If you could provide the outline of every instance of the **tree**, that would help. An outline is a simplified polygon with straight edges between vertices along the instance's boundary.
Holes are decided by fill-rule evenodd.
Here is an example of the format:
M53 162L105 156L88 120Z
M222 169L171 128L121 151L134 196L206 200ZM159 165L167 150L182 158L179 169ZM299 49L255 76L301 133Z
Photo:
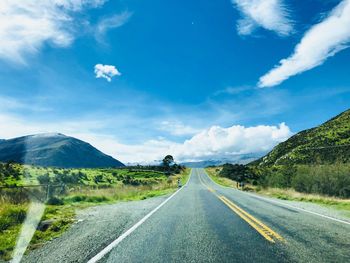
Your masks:
M163 166L169 169L170 165L174 162L174 160L173 156L169 155L166 155L162 161Z
M220 173L220 176L226 177L231 179L237 182L238 183L244 182L251 179L255 179L256 177L253 171L247 166L240 164L225 164L224 163L223 168Z
M49 184L51 183L51 179L49 175L50 174L45 173L47 174L40 175L37 177L37 181L38 180L40 184Z

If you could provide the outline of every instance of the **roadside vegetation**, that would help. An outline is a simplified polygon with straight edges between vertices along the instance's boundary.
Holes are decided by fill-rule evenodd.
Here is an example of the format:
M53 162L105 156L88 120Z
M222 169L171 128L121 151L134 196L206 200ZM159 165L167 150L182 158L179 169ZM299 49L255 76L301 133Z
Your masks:
M121 168L87 169L69 169L47 168L9 163L0 165L0 233L1 237L0 244L0 259L10 260L23 222L26 217L26 212L30 202L34 198L44 198L40 200L46 203L44 215L29 245L29 249L34 249L47 241L60 236L74 222L76 211L91 206L102 204L109 204L122 201L142 200L148 198L172 193L177 189L179 180L183 185L188 179L190 170L176 164L171 160L165 160L161 166L140 166Z
M350 165L345 164L329 165L308 166L304 165L289 167L291 166L277 166L269 168L263 167L264 168L239 165L226 164L220 167L208 167L206 170L210 177L216 182L222 185L240 189L246 191L251 191L284 200L288 200L310 202L319 204L345 211L345 214L350 217L350 198L348 190L350 186ZM240 187L240 182L245 183Z
M237 188L237 182L227 177L222 176L220 175L221 167L210 167L206 168L206 171L213 181L220 185L228 187Z
M350 198L350 164L346 164L338 163L339 164L329 165L275 165L270 167L262 166L245 165L237 164L225 164L220 168L215 168L217 172L216 174L222 178L228 178L238 183L251 184L249 185L258 186L262 188L269 188L267 187L286 189L293 189L298 192L312 194L316 194L341 198Z
M254 178L251 182L264 188L269 187L286 189L290 188L302 193L315 194L341 198L345 199L350 197L350 164L346 164L338 163L339 164L325 165L293 165L264 167L249 167L254 174Z

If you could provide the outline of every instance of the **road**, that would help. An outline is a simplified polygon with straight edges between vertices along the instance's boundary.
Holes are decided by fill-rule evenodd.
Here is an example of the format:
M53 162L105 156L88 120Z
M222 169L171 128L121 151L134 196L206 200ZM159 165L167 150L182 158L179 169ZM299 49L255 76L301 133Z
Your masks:
M350 224L335 221L313 214L262 199L247 193L215 184L208 176L203 169L193 169L188 184L156 211L123 238L109 248L108 252L100 253L99 262L350 262Z

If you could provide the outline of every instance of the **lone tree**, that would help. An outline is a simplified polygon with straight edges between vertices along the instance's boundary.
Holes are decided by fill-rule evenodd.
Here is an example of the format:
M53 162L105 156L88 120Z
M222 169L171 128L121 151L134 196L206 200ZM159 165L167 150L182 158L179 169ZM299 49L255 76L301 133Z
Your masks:
M173 162L174 164L174 160L173 156L169 155L166 155L162 161L163 166L167 168L168 170L170 166Z

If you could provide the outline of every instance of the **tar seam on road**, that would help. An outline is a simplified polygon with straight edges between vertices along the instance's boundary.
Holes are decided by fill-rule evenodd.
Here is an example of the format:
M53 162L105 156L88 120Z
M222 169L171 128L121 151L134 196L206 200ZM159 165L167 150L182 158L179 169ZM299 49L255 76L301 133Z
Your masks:
M220 196L216 194L214 190L205 184L201 178L197 171L197 175L201 184L205 187L211 192L218 198L234 212L245 221L260 234L267 240L272 243L275 243L276 239L278 241L285 242L285 240L277 233L257 219L241 208L235 204L230 200L224 196L222 195Z
M316 212L310 211L306 209L297 207L292 205L286 204L285 203L263 197L253 194L240 191L243 193L251 196L258 199L264 200L264 201L277 204L287 207L304 212L321 217L327 219L331 220L336 222L345 224L350 225L350 222L329 216L321 214ZM221 187L226 188L233 190L235 190L234 188L226 186L223 186L217 183L208 175L209 178L212 182Z
M129 229L124 233L112 242L86 263L95 263L99 261L100 260L114 248L128 236L147 220L150 217L171 199L187 185L191 178L193 170L191 170L190 176L185 185L179 189L155 208Z

